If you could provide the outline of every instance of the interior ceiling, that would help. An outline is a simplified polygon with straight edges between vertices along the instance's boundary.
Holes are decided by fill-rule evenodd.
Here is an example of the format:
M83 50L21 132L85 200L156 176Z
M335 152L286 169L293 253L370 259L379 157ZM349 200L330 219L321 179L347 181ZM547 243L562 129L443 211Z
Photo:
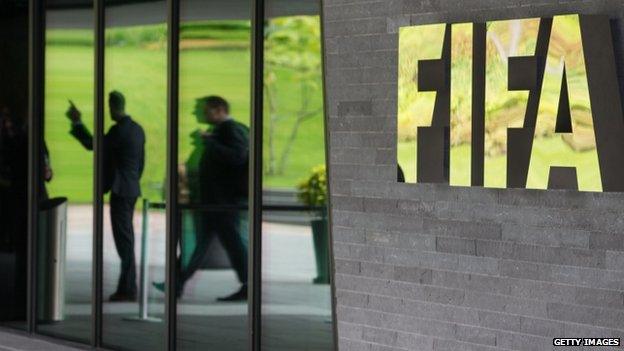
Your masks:
M166 2L161 0L106 0L106 22L109 27L164 23L166 19ZM251 11L251 0L181 0L181 21L220 20L250 19ZM93 9L91 0L49 0L46 14L48 28L93 28ZM266 17L274 17L300 15L319 15L319 0L267 0Z

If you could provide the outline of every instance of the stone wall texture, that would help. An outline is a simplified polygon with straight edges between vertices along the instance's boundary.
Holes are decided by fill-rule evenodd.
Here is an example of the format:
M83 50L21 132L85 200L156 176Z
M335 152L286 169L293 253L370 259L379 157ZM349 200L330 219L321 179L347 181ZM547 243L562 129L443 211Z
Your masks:
M553 350L552 337L624 337L624 194L470 188L453 188L441 185L400 184L396 182L397 27L428 23L493 20L575 13L590 14L607 14L612 18L618 64L622 68L624 30L618 19L624 17L624 0L323 0L327 102L329 130L333 244L338 331L340 351L423 350Z

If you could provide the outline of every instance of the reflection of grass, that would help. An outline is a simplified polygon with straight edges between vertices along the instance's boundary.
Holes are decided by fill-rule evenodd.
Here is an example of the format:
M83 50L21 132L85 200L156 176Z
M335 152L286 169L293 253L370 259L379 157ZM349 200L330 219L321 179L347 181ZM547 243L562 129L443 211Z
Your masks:
M84 122L91 130L93 115L93 52L88 41L89 34L81 31L55 31L48 36L46 77L45 136L50 153L55 176L47 188L52 196L68 196L75 202L89 201L92 196L92 154L84 150L69 134L70 125L64 114L70 98L82 109ZM107 62L106 81L107 89L118 89L126 95L128 112L145 128L147 138L146 153L146 167L142 182L144 195L152 199L160 199L165 175L166 127L166 52L164 47L148 45L149 49L134 45L107 46ZM213 94L223 95L232 103L232 115L245 124L249 124L249 54L247 50L216 48L196 48L181 52L180 162L184 162L191 151L191 132L199 128L206 129L205 125L199 125L192 114L196 98ZM265 178L265 185L276 187L294 187L300 179L308 175L310 168L324 161L324 136L322 114L305 122L294 146L288 168L284 175ZM283 114L296 110L300 94L298 85L289 71L278 71L278 100ZM278 149L285 143L289 122L284 122L283 129L276 132L276 144ZM212 32L212 36L223 35L230 41L241 37L240 32L224 35L226 28L221 32ZM153 33L134 31L133 37L152 37ZM196 27L189 37L202 38ZM111 124L107 114L106 119L107 128ZM123 36L116 32L116 41Z
M566 144L562 142L560 137L542 138L534 144L535 159L536 163L531 165L537 170L529 176L527 187L531 188L544 189L547 182L546 166L550 160L556 165L571 165L570 156L572 152L579 175L579 186L582 190L593 191L600 191L601 187L595 151L573 152ZM488 173L486 173L486 187L504 187L506 174L506 156L497 156L487 159L488 167ZM415 158L410 156L415 153L414 143L402 142L398 146L399 159L404 160L401 165L408 181L414 182L416 169ZM463 169L470 167L469 148L466 144L452 149L458 155L452 168ZM466 174L465 178L453 178L453 182L469 184L470 180Z
M64 114L67 108L67 99L71 99L82 110L84 123L91 129L93 118L93 51L87 46L50 46L46 51L45 139L49 149L54 175L53 181L47 185L51 196L67 196L72 200L87 201L92 198L92 155L84 150L69 134L70 126Z
M89 47L93 45L93 39L94 37L92 32L88 30L48 30L46 33L46 41L47 45L57 45L76 46L80 46Z
M530 172L527 181L529 188L545 188L547 185L546 176L547 170L546 166L548 161L553 161L555 165L564 166L576 166L580 189L590 191L602 191L596 149L582 152L573 152L570 147L562 141L560 137L551 137L537 140L534 144L535 156L536 163L530 165L536 172Z
M246 21L212 21L210 22L202 22L182 23L180 27L181 31L180 35L182 40L187 39L210 39L227 40L231 41L235 40L249 43L250 24Z

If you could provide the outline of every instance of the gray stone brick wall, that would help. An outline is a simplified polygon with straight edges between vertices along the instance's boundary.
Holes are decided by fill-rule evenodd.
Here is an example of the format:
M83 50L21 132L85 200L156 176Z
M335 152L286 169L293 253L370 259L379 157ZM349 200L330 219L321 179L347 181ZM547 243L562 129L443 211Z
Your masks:
M326 59L326 80L329 135L333 242L339 345L341 351L434 350L553 350L552 337L624 337L624 194L586 193L561 191L503 190L396 183L397 27L427 23L488 20L521 17L538 17L565 13L607 14L614 18L613 29L621 73L623 65L624 30L619 19L624 17L624 1L615 0L323 0Z

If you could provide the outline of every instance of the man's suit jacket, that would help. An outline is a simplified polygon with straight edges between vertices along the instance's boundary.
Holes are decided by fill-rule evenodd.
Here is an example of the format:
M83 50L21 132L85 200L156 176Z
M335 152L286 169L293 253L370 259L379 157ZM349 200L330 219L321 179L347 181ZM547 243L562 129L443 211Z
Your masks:
M216 204L237 204L247 199L249 178L248 174L249 160L249 131L247 127L236 121L229 119L215 126L212 131L211 135L204 140L204 149L200 159L199 170L199 180L200 198L203 203Z
M144 167L144 153L145 135L142 127L127 115L115 123L104 136L104 192L110 191L117 196L128 197L137 197L141 195L140 180ZM83 146L89 150L93 150L93 137L86 127L81 123L77 123L72 126L71 134L79 140Z

